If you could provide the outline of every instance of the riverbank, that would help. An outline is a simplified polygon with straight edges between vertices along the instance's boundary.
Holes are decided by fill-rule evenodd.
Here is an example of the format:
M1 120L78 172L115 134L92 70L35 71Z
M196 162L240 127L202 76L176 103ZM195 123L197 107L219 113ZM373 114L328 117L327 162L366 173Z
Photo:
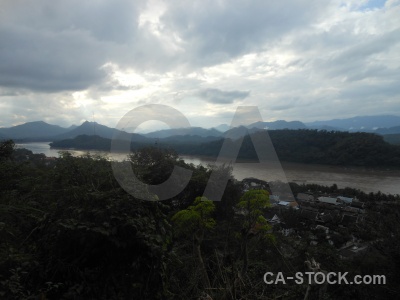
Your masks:
M263 169L261 165L249 160L241 160L242 163L235 163L233 170L233 175L239 180L249 177L253 177L268 181L272 181L277 180L295 182L299 184L306 183L330 186L333 184L337 184L339 188L349 187L359 189L365 192L380 192L388 194L400 194L400 170L392 170L385 168L373 168L342 166L338 166L315 164L308 164L288 162L281 162L282 170L275 169L267 170ZM68 151L75 156L83 155L87 153L104 155L112 159L121 161L126 158L126 154L112 154L106 151L88 150L51 149L48 142L32 143L18 144L18 147L22 147L26 148L34 153L44 153L46 156L59 157L59 151ZM179 155L186 163L201 164L205 165L215 163L216 158L208 156L199 156Z

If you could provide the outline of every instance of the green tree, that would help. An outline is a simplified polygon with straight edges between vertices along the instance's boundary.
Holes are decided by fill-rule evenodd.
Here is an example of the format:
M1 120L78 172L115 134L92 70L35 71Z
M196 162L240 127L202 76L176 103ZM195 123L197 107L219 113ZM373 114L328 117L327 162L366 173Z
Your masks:
M14 150L15 146L15 144L13 140L5 140L0 143L0 161L3 160L10 159Z
M271 228L264 216L263 217L265 211L270 205L268 192L264 190L250 190L243 195L236 207L243 212L243 219L241 223L242 256L243 264L239 277L243 276L247 272L248 264L248 245L251 238L257 236L264 238L271 237L269 232Z
M197 257L204 287L209 289L211 286L210 282L201 252L201 244L204 238L205 233L216 225L215 219L211 216L215 210L214 202L204 197L197 197L194 202L193 205L184 210L177 212L172 218L172 220L175 225L175 230L178 235L191 236L193 240L194 251Z

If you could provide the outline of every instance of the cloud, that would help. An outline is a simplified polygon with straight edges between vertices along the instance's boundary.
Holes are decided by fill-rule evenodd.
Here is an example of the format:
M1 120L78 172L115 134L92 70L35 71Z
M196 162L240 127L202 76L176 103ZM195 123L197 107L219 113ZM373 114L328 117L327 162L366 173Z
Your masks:
M400 62L397 57L400 50L400 1L390 0L383 4L375 1L343 0L320 1L315 0L251 1L228 0L210 1L117 0L112 2L104 0L94 2L38 0L34 2L3 0L0 9L0 127L27 121L45 120L67 125L91 118L93 111L100 123L114 127L121 116L135 106L152 103L169 104L193 118L196 126L215 126L221 123L228 123L238 105L254 105L259 107L265 120L279 119L308 121L365 114L400 114L398 79L400 75Z
M108 75L102 67L110 60L116 59L121 51L128 53L138 34L138 19L142 1L136 1L134 6L131 1L120 0L111 2L107 1L99 1L95 4L83 3L79 1L58 2L38 0L34 3L18 1L12 4L8 3L1 13L0 30L0 39L2 43L0 50L0 57L2 61L0 68L0 86L11 87L45 92L70 91L83 90L93 85L100 84L106 81Z
M246 53L260 50L267 46L272 44L280 39L286 34L307 26L319 19L322 15L326 5L320 1L307 1L303 0L287 1L242 1L238 0L232 1L209 1L168 1L168 8L161 18L164 28L164 32L176 34L182 42L180 44L183 52L182 56L186 59L185 63L206 66L226 62L230 59Z
M40 91L55 92L69 90L81 90L106 79L107 75L100 67L103 61L95 54L102 51L102 45L92 41L91 37L79 32L64 32L57 34L42 32L37 32L33 33L31 29L25 28L14 28L6 30L4 27L0 29L0 38L6 47L0 47L0 55L3 63L0 66L0 84L1 86Z
M244 99L249 96L250 92L246 91L224 91L217 89L213 89L209 88L211 89L206 89L199 92L199 96L208 102L218 104L227 104L232 103L236 100L240 100Z

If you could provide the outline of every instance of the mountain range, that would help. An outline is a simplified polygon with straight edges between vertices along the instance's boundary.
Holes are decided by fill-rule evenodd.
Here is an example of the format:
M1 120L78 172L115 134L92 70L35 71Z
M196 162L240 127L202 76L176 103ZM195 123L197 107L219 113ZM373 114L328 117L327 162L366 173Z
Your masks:
M299 121L289 121L280 120L272 122L258 122L243 126L232 128L226 124L222 124L214 128L209 129L198 127L165 129L143 134L135 134L119 131L122 137L133 139L138 142L146 142L153 141L157 139L165 139L177 141L190 139L194 141L197 139L211 141L223 137L228 137L232 139L237 139L247 134L266 129L270 130L287 129L314 129L330 131L370 132L382 135L396 134L400 134L400 116L386 115L384 116L362 116L345 119L337 119L325 121L318 121L307 123L303 123ZM74 125L66 128L56 125L52 125L39 120L35 122L30 122L8 128L0 128L0 139L13 139L19 141L51 141L75 138L80 135L97 135L101 137L111 139L116 129L112 128L93 122L86 121L79 126Z
M37 138L44 138L57 136L75 129L77 126L72 125L71 127L65 128L61 127L57 125L53 125L46 123L42 121L37 121L35 122L30 122L12 127L8 128L0 128L0 135L4 138L22 139Z
M394 127L398 127L397 130L400 130L400 117L392 115L383 115L379 116L359 116L351 118L343 119L336 119L325 121L317 121L304 124L309 128L314 129L332 128L331 129L339 131L360 132L375 132L379 133L386 134L385 130ZM400 132L390 132L393 133L400 133Z

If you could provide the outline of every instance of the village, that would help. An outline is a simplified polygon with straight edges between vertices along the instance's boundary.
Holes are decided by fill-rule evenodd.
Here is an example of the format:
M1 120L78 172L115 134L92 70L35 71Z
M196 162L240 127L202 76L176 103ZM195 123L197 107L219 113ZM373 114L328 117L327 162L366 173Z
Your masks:
M270 194L269 198L271 206L264 216L272 227L272 232L281 236L300 241L306 241L310 246L315 246L327 243L338 251L339 256L342 260L353 258L365 252L371 244L371 241L365 241L360 238L359 234L355 234L365 221L366 214L365 203L354 197L338 194L332 194L309 190L309 191L296 194L294 200L290 199L287 195L280 195ZM244 186L244 191L252 189L263 189L271 192L267 182L253 178L247 178L242 181ZM238 216L246 212L235 210Z

